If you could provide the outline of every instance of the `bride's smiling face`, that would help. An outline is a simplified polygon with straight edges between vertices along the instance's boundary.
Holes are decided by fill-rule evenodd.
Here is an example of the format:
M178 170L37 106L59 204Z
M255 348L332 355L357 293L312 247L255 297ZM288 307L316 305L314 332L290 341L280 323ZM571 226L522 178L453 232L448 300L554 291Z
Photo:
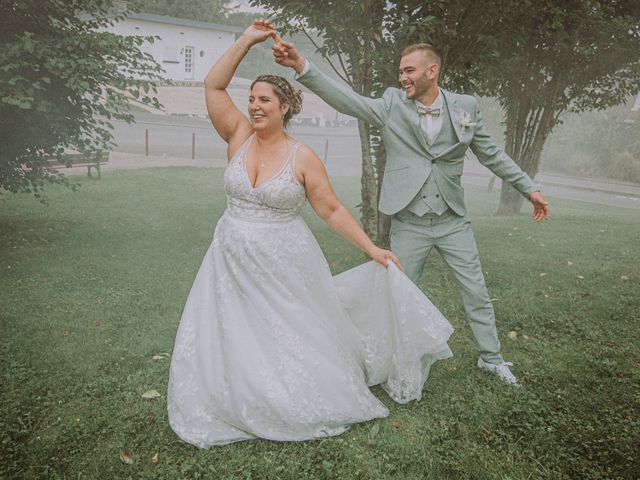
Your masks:
M271 84L266 82L256 82L253 87L249 98L248 111L250 118L255 130L261 130L278 126L283 129L283 123L284 115L287 111L288 107L282 105Z

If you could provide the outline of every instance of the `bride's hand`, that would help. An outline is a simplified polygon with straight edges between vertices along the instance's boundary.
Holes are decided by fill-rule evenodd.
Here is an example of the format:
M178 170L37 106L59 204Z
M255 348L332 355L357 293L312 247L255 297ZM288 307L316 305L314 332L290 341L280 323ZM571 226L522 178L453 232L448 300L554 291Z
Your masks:
M403 272L403 268L398 258L389 250L382 249L378 247L373 247L371 251L368 252L368 255L374 260L386 267L388 266L388 260L393 261L398 267Z
M272 23L268 20L254 20L250 26L244 31L243 36L247 38L252 45L265 41L268 37L278 38L276 31Z

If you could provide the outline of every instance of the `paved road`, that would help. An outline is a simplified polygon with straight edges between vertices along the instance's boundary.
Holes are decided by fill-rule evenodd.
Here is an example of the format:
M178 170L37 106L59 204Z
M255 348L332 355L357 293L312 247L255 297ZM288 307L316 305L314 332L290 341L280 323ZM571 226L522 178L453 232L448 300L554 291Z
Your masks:
M226 145L216 133L208 120L189 118L162 117L148 114L137 114L137 123L130 125L114 121L114 136L117 143L109 168L126 168L161 165L179 165L224 166L226 154ZM640 184L636 184L571 177L548 172L542 172L535 178L547 196L621 207L640 209ZM360 144L356 128L335 128L293 127L290 131L295 138L313 148L321 158L326 159L326 165L330 175L343 176L361 176ZM493 174L474 159L468 159L465 164L464 183L487 186ZM145 157L145 128L149 133L149 157ZM191 161L192 137L195 133L196 159Z
M139 119L134 125L121 122L113 122L115 139L117 143L115 151L141 154L145 154L145 130L148 130L149 154L155 156L166 156L191 158L192 150L192 137L195 133L196 158L224 158L226 154L226 144L217 134L208 120L188 118L175 119L154 115L138 114ZM338 159L353 157L358 159L361 150L356 127L336 128L292 127L289 132L298 140L308 145L324 158L328 140L328 157Z

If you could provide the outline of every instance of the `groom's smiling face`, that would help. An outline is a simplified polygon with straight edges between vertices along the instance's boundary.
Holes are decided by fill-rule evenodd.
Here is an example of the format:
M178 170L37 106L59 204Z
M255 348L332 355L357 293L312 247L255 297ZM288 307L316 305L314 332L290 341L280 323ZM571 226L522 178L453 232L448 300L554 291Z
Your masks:
M408 99L418 99L426 95L431 88L437 85L437 65L433 64L422 51L417 50L401 57L399 69L399 79Z

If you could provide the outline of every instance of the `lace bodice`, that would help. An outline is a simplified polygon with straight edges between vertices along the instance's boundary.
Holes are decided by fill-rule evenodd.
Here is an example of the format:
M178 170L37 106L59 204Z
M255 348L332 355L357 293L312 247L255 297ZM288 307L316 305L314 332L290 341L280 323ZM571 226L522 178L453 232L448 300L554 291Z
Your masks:
M294 173L296 152L301 144L297 143L291 148L288 157L279 171L269 179L253 187L248 176L246 166L246 155L250 145L254 138L255 134L250 136L230 160L224 174L224 186L227 196L228 205L227 212L236 218L272 220L276 221L293 219L298 216L306 201L305 189L296 178Z

